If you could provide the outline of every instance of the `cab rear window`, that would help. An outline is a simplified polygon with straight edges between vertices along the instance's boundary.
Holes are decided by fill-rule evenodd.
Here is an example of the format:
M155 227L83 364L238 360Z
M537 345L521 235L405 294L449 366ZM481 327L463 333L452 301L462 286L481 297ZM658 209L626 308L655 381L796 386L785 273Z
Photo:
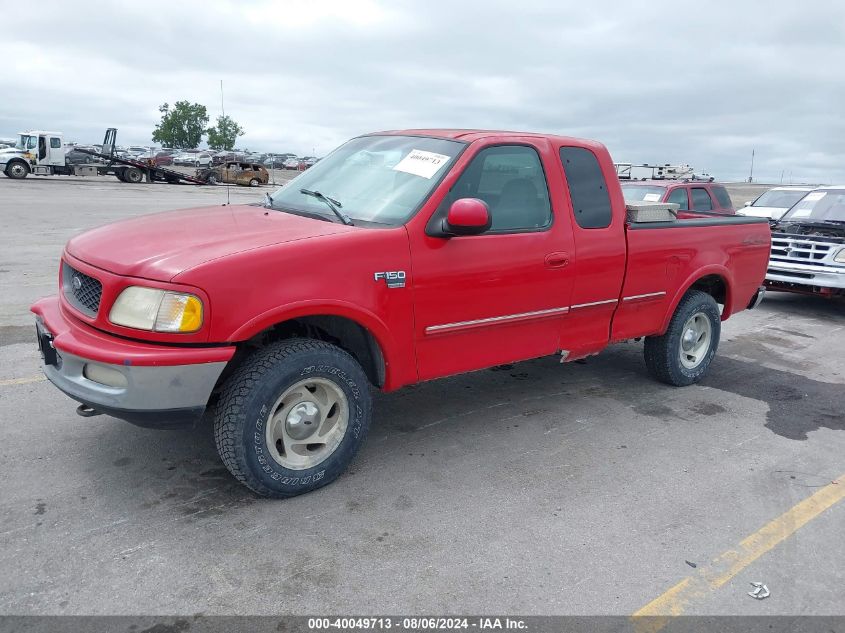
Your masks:
M590 150L579 147L561 147L560 152L560 157L568 185L576 222L582 228L606 228L611 224L612 212L607 186L596 156Z
M712 193L714 194L721 208L725 209L729 209L733 207L733 205L729 195L727 191L724 187L717 185L712 185L711 188Z

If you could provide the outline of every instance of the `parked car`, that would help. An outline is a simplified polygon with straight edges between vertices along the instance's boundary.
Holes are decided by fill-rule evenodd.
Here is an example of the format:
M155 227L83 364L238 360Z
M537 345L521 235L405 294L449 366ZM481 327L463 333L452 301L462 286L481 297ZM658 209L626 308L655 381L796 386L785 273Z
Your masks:
M768 259L770 230L766 219L725 216L647 223L628 213L609 152L597 142L548 135L466 130L413 130L366 135L352 140L259 205L237 204L153 214L100 227L72 238L62 253L60 293L32 305L46 375L52 383L83 405L80 414L104 413L143 425L163 428L195 423L211 407L220 459L238 480L260 495L289 498L334 481L355 457L372 421L372 388L390 391L419 382L551 354L571 362L600 352L612 342L644 337L644 364L656 379L675 386L691 385L706 375L717 349L723 321L759 302Z
M174 162L173 156L168 152L160 151L150 155L142 155L137 158L142 162L156 166L163 166L172 165Z
M283 166L286 169L292 169L294 170L299 169L300 162L300 158L289 158L284 161Z
M212 165L218 165L228 161L245 161L245 156L243 153L234 151L221 151L212 155Z
M65 165L89 164L95 162L97 159L93 156L84 152L79 151L75 148L72 148L65 152Z
M189 165L193 166L195 163L195 158L196 154L189 152L183 152L173 156L173 163L176 165Z
M747 201L743 207L736 212L747 216L762 217L777 220L782 217L784 213L815 187L809 186L782 186L769 189L752 201Z
M197 170L197 177L211 184L226 183L247 186L256 186L269 183L269 174L266 168L261 164L236 161L229 161L220 165Z
M682 218L701 217L712 215L736 215L732 201L725 187L717 183L696 181L647 180L645 181L621 181L621 187L625 200L635 202L662 202L675 203L679 204L678 217Z
M213 154L209 152L200 152L193 155L193 165L198 168L203 167L211 167Z
M828 297L845 297L845 185L833 187L819 187L808 192L772 226L771 255L766 276L766 284L770 289Z

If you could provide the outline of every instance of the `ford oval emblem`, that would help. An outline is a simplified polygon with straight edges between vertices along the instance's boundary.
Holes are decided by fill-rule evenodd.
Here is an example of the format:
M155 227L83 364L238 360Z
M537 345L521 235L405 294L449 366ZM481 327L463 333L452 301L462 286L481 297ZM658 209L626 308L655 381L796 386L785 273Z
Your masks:
M80 290L82 286L82 280L77 276L73 276L72 281L72 287L76 290Z

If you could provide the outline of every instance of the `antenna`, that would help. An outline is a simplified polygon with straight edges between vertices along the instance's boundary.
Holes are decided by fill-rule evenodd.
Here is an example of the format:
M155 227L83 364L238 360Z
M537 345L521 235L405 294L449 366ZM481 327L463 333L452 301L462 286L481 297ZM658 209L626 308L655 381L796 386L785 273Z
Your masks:
M224 99L223 92L223 81L221 78L220 82L221 102L221 108L222 116L225 117ZM230 205L230 185L227 177L226 188L227 200L226 205ZM224 166L226 163L224 160Z

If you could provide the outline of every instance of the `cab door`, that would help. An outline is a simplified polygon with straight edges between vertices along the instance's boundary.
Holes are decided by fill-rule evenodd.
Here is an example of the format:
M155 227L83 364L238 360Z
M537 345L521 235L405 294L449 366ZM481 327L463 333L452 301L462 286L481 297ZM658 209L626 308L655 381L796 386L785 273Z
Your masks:
M573 282L574 247L570 226L559 204L563 194L558 168L541 158L547 141L537 138L503 144L478 143L460 174L426 223L428 228L443 220L453 201L463 198L479 198L487 204L493 222L490 230L476 236L435 237L418 225L409 229L413 272L415 331L419 376L422 380L555 353L558 349L562 318L568 311Z
M48 143L48 157L47 161L50 166L65 166L65 150L61 137L51 136L50 135Z

